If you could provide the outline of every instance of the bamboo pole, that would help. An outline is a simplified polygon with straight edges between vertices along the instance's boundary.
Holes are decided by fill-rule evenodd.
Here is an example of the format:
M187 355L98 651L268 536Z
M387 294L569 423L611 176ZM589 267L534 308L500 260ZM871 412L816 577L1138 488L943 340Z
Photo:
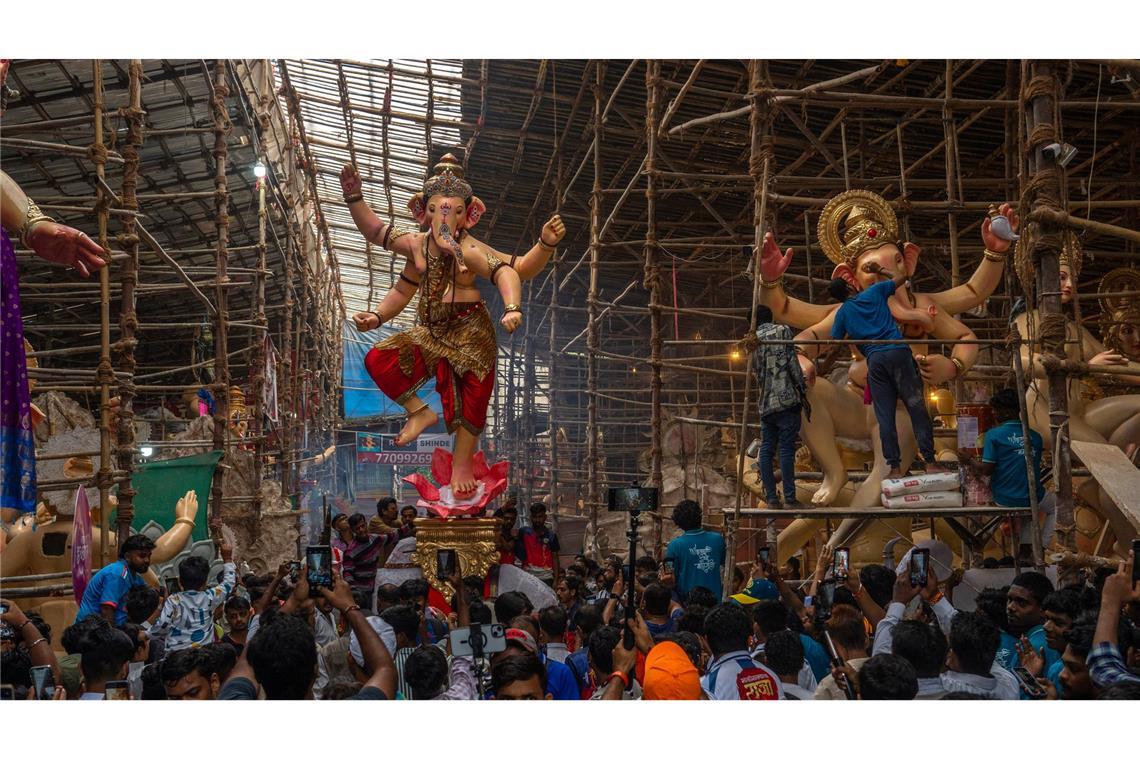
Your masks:
M759 262L765 234L768 196L768 182L773 148L769 133L771 117L767 103L759 95L768 84L767 63L754 59L749 61L749 90L752 95L750 119L751 145L749 161L749 168L755 182L753 197L754 211L754 267L750 324L750 334L756 331L756 307L759 303L761 277ZM741 421L738 433L738 450L743 451L748 430L749 406L752 372L745 371L744 376L744 389L742 399ZM739 525L741 505L744 495L743 477L744 457L737 456L736 492L733 527ZM724 588L731 589L738 534L730 528L730 545L728 555L733 560L725 563Z
M662 370L661 361L662 345L661 322L661 279L659 269L656 208L658 136L692 84L700 70L702 62L697 63L684 88L678 93L658 128L657 115L661 93L660 60L648 59L646 71L646 145L645 172L647 179L645 195L647 228L644 255L645 262L643 284L649 291L651 378L651 397L650 486L660 489L662 485ZM658 557L661 553L662 532L660 520L653 523L653 548Z
M137 319L136 312L136 288L138 281L139 239L136 230L136 219L132 216L122 217L122 234L120 238L130 256L121 263L119 279L121 283L120 338L117 344L120 351L120 369L127 377L120 377L118 387L119 394L117 457L118 469L127 472L127 480L119 486L116 530L120 546L129 537L134 515L133 499L137 492L131 483L136 449L133 402L136 393L134 379L137 366L135 356ZM122 182L122 202L125 209L136 211L139 207L137 196L139 153L143 140L143 119L145 115L141 102L141 82L143 74L143 65L141 59L131 59L128 69L128 105L124 110L128 126L127 141L123 151L125 161Z
M589 289L587 295L588 320L586 373L587 399L587 499L590 518L589 525L588 551L598 559L598 513L600 497L597 399L594 395L597 385L598 329L597 313L598 309L599 240L602 197L601 193L602 93L604 84L605 64L598 60L595 64L593 164L594 174L590 204L590 264Z
M213 91L210 106L213 119L215 172L215 187L216 281L221 284L227 280L229 218L227 209L229 197L226 173L226 165L228 152L227 137L231 129L226 101L229 91L226 75L226 60L218 59L215 64ZM216 287L214 300L217 310L214 327L216 363L214 369L214 390L215 402L213 444L215 450L223 450L223 462L228 454L228 419L230 382L228 364L228 294L224 288ZM207 509L207 519L220 514L224 469L220 460L213 474L210 501L214 511ZM209 81L209 71L203 73Z
M262 507L261 488L264 469L265 447L264 443L265 423L264 394L266 379L269 335L258 333L256 337L250 336L251 342L255 340L253 352L253 363L251 391L253 395L253 415L250 431L256 437L254 459L254 513L260 517ZM258 203L258 267L263 273L267 268L267 244L266 231L267 217L266 194L268 175L257 180ZM265 306L265 275L259 272L255 291L256 325L268 328Z
M549 316L548 361L548 423L550 459L551 509L556 521L561 511L560 489L562 473L559 466L559 416L557 411L559 378L558 353L556 347L558 323L559 281L558 272L562 254L556 250L552 258L552 273ZM559 214L561 210L562 176L562 163L560 154L551 158L557 161L555 172L555 204L554 213ZM555 70L554 77L554 86L556 95L557 75ZM559 127L555 118L555 130Z
M97 372L97 379L100 396L100 465L96 480L99 490L101 535L109 538L110 491L112 475L111 466L111 384L114 380L110 351L110 268L109 263L100 269L100 359ZM93 83L93 118L94 132L90 155L96 174L101 180L105 179L105 168L107 153L103 140L104 95L101 59L96 59L92 61ZM109 201L100 188L96 206L98 214L98 241L101 247L108 251L108 237ZM100 565L108 565L110 540L102 540L101 545Z
M1043 149L1059 134L1060 124L1054 123L1061 84L1053 61L1035 60L1023 64L1022 97L1024 101L1027 137L1025 147L1028 164L1023 170L1021 192L1023 214L1028 211L1030 238L1038 240L1033 253L1037 263L1038 309L1044 329L1050 322L1058 326L1049 330L1050 334L1065 335L1067 322L1062 308L1059 281L1059 260L1062 243L1060 224L1040 211L1062 209L1061 171L1054 158ZM1075 538L1071 466L1069 442L1067 376L1064 371L1047 370L1049 392L1050 426L1054 443L1054 476L1057 487L1056 528L1059 542L1075 551ZM1064 345L1042 341L1042 353L1059 361L1065 358Z
M947 201L952 204L957 200L954 181L956 162L954 152L955 146L954 133L955 129L953 111L951 104L953 93L953 61L948 58L945 62L945 101L942 111L942 118L945 137L943 141L945 160L946 190ZM951 286L956 288L961 282L958 246L957 216L952 207L948 214L951 261ZM906 173L900 166L900 175L904 177Z

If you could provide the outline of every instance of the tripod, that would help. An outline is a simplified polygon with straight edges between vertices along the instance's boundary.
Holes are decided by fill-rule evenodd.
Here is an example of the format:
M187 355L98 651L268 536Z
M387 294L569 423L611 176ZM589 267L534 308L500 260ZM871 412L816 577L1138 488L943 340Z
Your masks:
M635 570L636 552L638 537L638 530L640 526L640 509L631 509L630 514L630 524L626 535L629 541L629 560L630 576L628 580L627 597L625 612L626 624L623 631L623 645L628 649L632 649L635 643L634 634L628 625L628 621L635 619Z

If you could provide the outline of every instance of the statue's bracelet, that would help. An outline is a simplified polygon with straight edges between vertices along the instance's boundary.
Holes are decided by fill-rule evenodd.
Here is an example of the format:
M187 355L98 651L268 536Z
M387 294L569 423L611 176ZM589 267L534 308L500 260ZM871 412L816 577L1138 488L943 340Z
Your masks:
M958 378L962 377L965 374L966 370L964 363L959 359L955 357L950 357L950 361L956 366L957 370L955 377Z
M984 248L983 254L985 259L999 263L1003 263L1005 259L1005 254L993 251L987 247L988 248Z
M761 287L768 289L782 288L784 283L784 278L782 274L780 277L773 281L769 281L761 280Z
M182 524L189 525L192 529L195 525L194 520L189 518L184 517L176 519L175 524Z
M512 304L514 303L505 305L504 310L504 314L513 312L517 313L522 314L522 310L518 304Z
M363 201L363 197L362 193L357 193L350 195L344 195L343 198L346 204L351 204L357 202Z
M538 245L545 250L552 252L556 250L556 246L547 244L541 237L538 240Z

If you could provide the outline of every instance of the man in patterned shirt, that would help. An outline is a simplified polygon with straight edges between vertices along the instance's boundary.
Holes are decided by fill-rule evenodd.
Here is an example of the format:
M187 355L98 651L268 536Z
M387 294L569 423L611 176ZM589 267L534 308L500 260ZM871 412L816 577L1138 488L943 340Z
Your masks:
M1140 683L1140 676L1127 667L1127 661L1121 652L1119 639L1121 611L1124 604L1140 604L1140 584L1132 583L1132 571L1136 558L1131 551L1127 560L1120 563L1117 573L1108 577L1105 581L1101 598L1101 605L1091 651L1087 655L1088 670L1094 684L1102 690L1120 683Z
M414 525L402 525L396 530L378 535L370 535L367 518L360 514L354 514L349 517L349 526L352 532L352 539L343 555L343 576L354 592L362 592L370 605L373 601L376 573L382 558L381 553L385 547L394 546L402 539L413 534Z
M149 631L151 638L166 637L166 652L207 645L214 641L214 611L225 602L236 584L236 570L232 558L233 548L224 537L216 541L224 565L221 583L205 589L209 573L209 564L204 558L197 556L188 557L179 565L179 579L183 591L171 595L165 602L162 613Z
M773 454L779 457L784 500L790 508L804 507L796 501L794 471L796 444L801 424L801 413L805 408L810 417L810 407L807 402L805 380L792 341L795 336L790 327L774 323L771 309L765 306L756 306L756 333L757 345L753 362L760 388L759 413L762 429L762 442L759 454L758 463L768 508L779 508L773 461ZM782 344L764 341L789 341Z

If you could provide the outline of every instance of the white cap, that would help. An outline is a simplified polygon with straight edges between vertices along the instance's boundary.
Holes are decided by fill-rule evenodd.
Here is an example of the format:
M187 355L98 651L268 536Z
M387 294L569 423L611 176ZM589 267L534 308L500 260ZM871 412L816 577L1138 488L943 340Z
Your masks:
M366 619L375 632L379 635L390 655L394 658L397 650L395 633L393 628L379 617L371 616ZM364 668L364 662L361 647L355 632L350 634L349 653L358 666Z
M941 541L930 539L922 539L915 544L915 548L930 549L930 558L933 563L936 574L940 580L945 580L953 571L953 552L949 545ZM913 549L907 551L902 558L896 569L896 574L900 575L907 571Z

